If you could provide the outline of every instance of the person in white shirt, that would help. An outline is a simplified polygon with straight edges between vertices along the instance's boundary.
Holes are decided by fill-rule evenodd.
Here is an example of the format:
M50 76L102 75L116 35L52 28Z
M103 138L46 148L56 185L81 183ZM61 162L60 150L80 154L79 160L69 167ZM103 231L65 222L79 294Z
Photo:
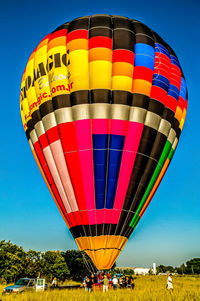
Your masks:
M167 289L172 290L173 290L172 278L172 274L169 274L167 281Z
M116 275L114 275L114 277L112 281L113 287L115 291L117 289L118 279L117 280Z

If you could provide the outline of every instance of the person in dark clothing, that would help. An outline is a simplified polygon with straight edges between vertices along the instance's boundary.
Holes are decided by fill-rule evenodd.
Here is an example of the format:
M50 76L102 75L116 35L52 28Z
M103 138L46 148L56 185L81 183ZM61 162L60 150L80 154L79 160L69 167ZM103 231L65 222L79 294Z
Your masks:
M86 290L90 292L92 291L92 285L93 283L91 278L89 277L87 277L86 280L86 287L87 289Z

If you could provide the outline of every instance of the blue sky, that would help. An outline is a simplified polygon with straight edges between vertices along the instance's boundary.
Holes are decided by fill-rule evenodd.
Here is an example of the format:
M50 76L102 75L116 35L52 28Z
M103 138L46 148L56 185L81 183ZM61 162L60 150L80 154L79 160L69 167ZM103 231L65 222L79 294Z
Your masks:
M199 57L200 41L199 35L200 21L199 15L200 9L200 2L196 0L187 1L169 0L165 2L161 1L137 0L109 1L101 0L96 3L90 0L80 1L49 0L39 1L16 1L2 2L0 11L1 63L0 84L1 113L0 178L0 240L9 240L27 249L44 250L63 250L77 248L62 218L53 201L34 160L23 130L19 109L19 98L21 77L30 54L44 36L66 21L80 16L101 13L124 15L141 21L157 32L175 51L181 63L186 79L189 94L188 111L185 124L177 150L168 171L153 200L117 262L118 266L149 266L153 263L177 266L189 259L195 257L200 257L200 241L199 237L200 223L200 160L199 151L200 147L199 120L199 79L200 61Z

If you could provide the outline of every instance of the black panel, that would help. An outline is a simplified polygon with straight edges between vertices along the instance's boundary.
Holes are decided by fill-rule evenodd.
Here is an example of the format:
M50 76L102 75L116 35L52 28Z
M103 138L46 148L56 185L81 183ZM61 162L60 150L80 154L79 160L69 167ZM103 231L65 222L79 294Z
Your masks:
M68 33L71 33L69 32L73 31L80 29L83 29L88 30L89 22L89 17L84 17L76 19L69 23L68 29Z
M27 125L29 133L34 129L33 122L32 124L32 119L30 119L27 123Z
M129 105L130 107L132 100L132 94L130 92L124 91L118 91L120 90L116 91L115 90L112 92L112 96L113 104L120 104Z
M51 32L52 34L60 30L64 29L68 29L68 27L70 23L68 22L66 23L65 23L58 27L53 31Z
M106 89L95 89L91 90L91 103L111 103L112 98L111 97L111 91Z
M175 117L172 123L172 127L175 131L178 137L178 133L180 137L179 131L180 133L181 131L179 127L179 122Z
M127 29L132 31L135 32L135 29L131 20L127 18L118 16L113 16L112 21L113 19L113 27L114 29L119 28Z
M39 109L35 111L34 111L31 116L32 118L33 124L34 126L37 122L41 121L41 117Z
M30 138L30 133L28 129L25 131L26 136L29 141Z
M136 43L144 43L149 45L153 47L155 46L154 39L151 30L145 25L139 22L135 21L133 21L134 27L135 27L136 39Z
M53 112L54 111L53 108L52 100L48 100L50 101L47 101L44 103L40 105L40 109L41 117L42 118L48 114Z
M171 123L173 122L174 114L174 112L168 108L165 107L163 113L162 118L166 120Z
M162 116L164 109L164 105L160 102L154 99L150 99L149 102L149 104L148 111L152 112L160 116Z
M70 96L69 94L63 94L65 95L60 95L52 98L53 106L54 110L66 107L71 107L71 103Z
M89 102L89 91L87 90L82 90L80 91L76 91L71 93L70 96L71 102L71 106L82 104L88 104Z
M124 49L129 50L133 52L134 52L135 38L135 33L127 30L121 29L115 29L113 35L113 49Z
M90 20L90 28L95 27L109 27L109 29L112 25L111 24L112 20L111 22L111 16L107 15L93 15Z
M105 37L112 38L112 30L108 28L104 28L98 27L100 28L93 28L89 30L89 38L95 37L97 36L101 36Z
M132 104L130 105L137 107L143 108L144 109L148 109L149 101L149 97L145 95L141 94L134 93L132 96Z
M159 161L161 155L167 139L167 137L163 134L159 132L157 132L156 138L151 152L150 157L158 161Z

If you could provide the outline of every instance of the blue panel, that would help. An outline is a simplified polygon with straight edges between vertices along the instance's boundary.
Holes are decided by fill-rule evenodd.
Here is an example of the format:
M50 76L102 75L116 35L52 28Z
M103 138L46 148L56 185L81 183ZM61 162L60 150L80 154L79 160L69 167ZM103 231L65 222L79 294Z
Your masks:
M155 49L151 46L147 44L141 43L136 43L135 46L135 54L145 54L153 57L154 59L155 55Z
M169 84L169 80L165 77L161 75L157 74L154 74L153 77L152 85L157 86L163 89L167 92L168 90Z
M118 180L121 162L124 144L125 138L125 136L119 135L110 135L110 143L108 172L107 183L106 204L106 208L111 209L113 208L114 204L115 195L116 193Z
M171 56L171 63L177 66L178 68L179 66L179 70L181 68L178 60L175 56L171 55L170 58Z
M168 95L174 97L178 102L179 94L179 89L175 86L171 84L169 86Z
M93 137L93 149L104 149L108 147L108 135L106 134L94 134Z
M94 164L94 166L95 178L100 179L106 178L105 177L105 172L106 174L105 165L103 164Z
M105 197L106 183L106 174L107 164L108 144L108 134L94 134L93 137L93 152L94 172L95 191L95 195L96 209L100 209L104 208Z
M106 166L107 158L107 150L93 150L93 153L94 165L99 164L105 164Z
M124 136L116 135L110 135L110 149L122 150L123 149L125 137Z
M184 78L182 76L181 81L181 85L180 96L183 97L184 100L186 100L186 83Z
M158 43L155 43L155 51L166 55L166 56L170 58L170 55L168 50L162 45Z
M109 153L109 167L111 163L111 165L116 165L120 164L121 160L122 152L120 151L110 150Z
M135 57L135 66L141 66L149 68L152 70L154 70L154 61L155 61L153 57L147 55L141 54L136 54Z

